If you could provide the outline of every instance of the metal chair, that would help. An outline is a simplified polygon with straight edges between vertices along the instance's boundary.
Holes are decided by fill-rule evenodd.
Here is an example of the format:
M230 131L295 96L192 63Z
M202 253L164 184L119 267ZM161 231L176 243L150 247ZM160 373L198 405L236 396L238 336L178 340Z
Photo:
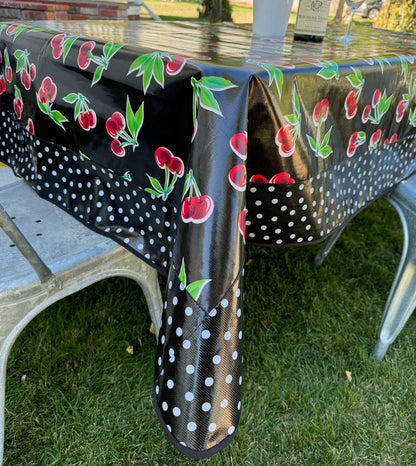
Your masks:
M0 255L2 263L2 272L0 276L0 465L3 458L6 367L11 347L22 330L32 319L51 304L100 280L115 276L121 276L130 278L137 282L143 290L149 309L156 336L161 324L162 300L156 271L124 248L111 240L90 230L68 214L38 196L26 183L14 176L8 167L0 166Z
M402 222L404 238L402 256L385 307L378 333L378 338L372 354L375 359L381 361L391 344L397 337L416 307L416 174L402 182L385 197L396 209ZM328 254L344 229L340 229L326 241L316 257L314 263L319 266Z

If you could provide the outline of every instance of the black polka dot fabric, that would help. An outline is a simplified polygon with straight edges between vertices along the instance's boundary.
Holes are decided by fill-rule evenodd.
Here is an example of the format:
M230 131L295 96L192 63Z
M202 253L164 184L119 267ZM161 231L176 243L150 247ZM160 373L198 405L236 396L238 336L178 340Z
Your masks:
M366 206L389 191L403 179L416 171L416 147L413 135L400 141L382 147L373 154L367 151L355 159L334 165L329 172L320 173L308 180L288 184L248 183L247 208L247 239L250 243L291 246L320 241L345 223Z
M246 243L270 246L299 246L321 241L351 220L353 216L416 171L416 105L413 88L415 70L416 41L392 33L390 37L361 39L349 47L350 57L335 39L327 38L321 46L255 39L246 28L213 25L156 23L141 23L136 35L122 36L134 44L123 43L118 26L56 23L57 29L0 22L0 160L12 167L42 197L59 206L92 229L117 241L168 278L155 362L153 395L156 412L166 435L178 450L194 459L208 457L224 448L236 436L242 410L243 272Z

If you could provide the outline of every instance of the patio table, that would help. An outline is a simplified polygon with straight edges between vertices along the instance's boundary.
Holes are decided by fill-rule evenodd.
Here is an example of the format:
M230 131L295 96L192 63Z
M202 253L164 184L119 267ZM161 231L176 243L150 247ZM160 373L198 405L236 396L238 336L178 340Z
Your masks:
M306 245L321 241L351 220L353 216L416 171L415 149L416 123L414 88L416 41L414 36L355 27L356 41L347 46L336 39L345 31L330 28L323 44L294 43L290 26L285 40L252 37L251 28L242 26L140 21L136 23L55 22L28 24L0 23L0 156L44 198L61 207L92 229L110 237L167 276L166 298L158 341L154 378L154 405L164 431L176 448L190 457L205 458L224 448L236 434L241 412L244 251L246 243L273 246Z

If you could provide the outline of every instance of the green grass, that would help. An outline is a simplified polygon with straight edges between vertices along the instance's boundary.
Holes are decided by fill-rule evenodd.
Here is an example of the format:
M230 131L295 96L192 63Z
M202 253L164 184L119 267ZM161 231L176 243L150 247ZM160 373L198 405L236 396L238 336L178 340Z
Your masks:
M201 464L220 466L260 465L416 465L416 370L415 320L411 319L380 365L370 357L382 311L400 257L402 237L399 218L387 201L380 200L358 215L347 228L321 269L311 265L319 245L286 249L248 247L245 285L244 362L244 387L241 426L235 439L229 447ZM112 279L95 285L52 306L31 322L15 343L10 357L7 377L5 465L192 465L198 463L184 457L173 448L164 436L153 408L151 391L155 348L154 336L149 331L150 322L142 292L128 279ZM348 381L345 371L351 371L352 381ZM125 350L133 345L133 355Z
M157 1L150 0L145 2L150 8L164 20L198 20L198 13L197 9L198 5L196 1L189 1L173 2L169 0ZM232 18L234 23L252 24L253 19L253 11L251 7L232 4ZM151 18L145 8L142 7L141 14L143 18Z

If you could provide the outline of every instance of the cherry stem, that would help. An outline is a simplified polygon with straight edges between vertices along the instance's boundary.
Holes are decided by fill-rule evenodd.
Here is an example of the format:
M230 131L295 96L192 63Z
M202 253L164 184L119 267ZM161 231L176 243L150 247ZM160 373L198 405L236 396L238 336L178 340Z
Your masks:
M176 181L178 175L177 172L174 172L174 177L173 175L172 181L168 187L167 190L168 193L170 193Z
M320 145L320 136L321 130L322 118L319 119L317 134L316 145L316 150L315 155L317 156L319 155Z
M138 145L138 144L123 128L120 130L116 132L126 141L133 145Z
M195 190L195 192L199 200L201 197L201 193L199 189L195 179L193 175L193 171L191 170L189 171L190 183L190 192L189 201L191 198L191 194L193 191L194 188Z
M165 183L163 192L165 196L168 190L169 184L169 169L167 163L164 163L165 169Z

